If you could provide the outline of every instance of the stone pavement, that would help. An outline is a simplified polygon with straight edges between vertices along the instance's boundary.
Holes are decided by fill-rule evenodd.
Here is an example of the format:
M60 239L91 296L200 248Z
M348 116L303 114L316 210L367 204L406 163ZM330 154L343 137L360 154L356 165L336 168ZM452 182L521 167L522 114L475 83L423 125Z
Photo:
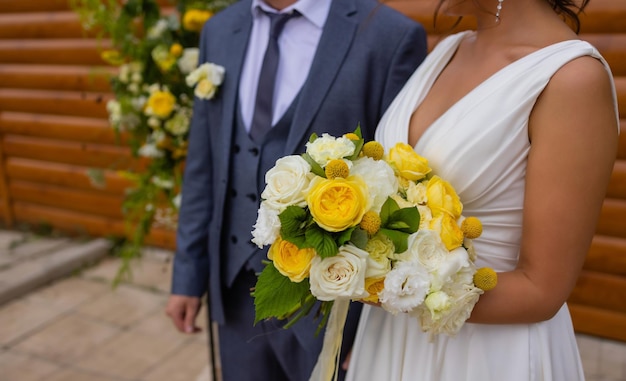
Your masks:
M163 312L168 294L171 270L171 251L147 248L142 259L133 263L133 280L113 289L111 283L120 266L119 260L107 255L109 244L105 239L83 240L49 237L38 237L28 233L0 230L0 381L209 381L207 334L189 336L177 333ZM585 335L577 336L588 381L626 381L626 344ZM199 323L205 323L205 316L200 316Z

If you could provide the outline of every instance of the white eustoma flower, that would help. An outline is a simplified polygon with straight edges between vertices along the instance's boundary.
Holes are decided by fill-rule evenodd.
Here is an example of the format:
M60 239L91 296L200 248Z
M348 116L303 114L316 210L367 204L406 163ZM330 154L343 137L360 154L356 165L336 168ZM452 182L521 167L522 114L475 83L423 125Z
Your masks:
M343 137L336 138L326 133L311 142L306 143L306 153L310 155L320 166L325 167L330 160L337 159L341 159L354 154L355 149L355 145L350 139Z
M262 202L259 209L256 222L253 226L252 236L253 236L252 242L262 249L266 245L273 244L280 232L281 225L277 210L267 206L266 202Z
M387 275L384 282L384 288L379 295L379 299L384 309L394 314L401 312L409 312L422 304L429 290L430 285L429 274L427 270L416 261L398 261L393 268Z
M369 157L364 157L358 159L353 162L353 166L350 170L350 174L359 176L364 179L365 183L367 184L369 196L372 201L371 210L379 213L389 196L397 193L398 189L398 182L393 170L387 163L381 160L375 160Z
M312 261L310 272L310 292L319 300L326 301L330 301L338 299L359 299L367 297L369 294L365 289L365 273L367 265L367 259L368 253L352 245L348 244L340 247L337 255L322 259L321 257L317 256Z
M179 59L177 64L182 74L188 74L197 68L198 64L199 56L199 48L185 48L182 55Z
M150 143L146 143L148 144L144 144L138 151L138 154L143 157L152 158L160 158L164 156L164 153L155 146L157 145Z
M293 205L304 207L306 206L305 191L309 186L312 179L315 175L311 173L311 167L300 155L290 155L278 159L273 167L266 173L265 178L266 185L261 195L262 198L267 205L280 213L287 207Z
M218 86L222 84L225 72L224 67L211 63L204 63L186 76L186 82L188 86L192 87L196 86L194 92L195 96L201 99L209 99L213 98L217 90Z

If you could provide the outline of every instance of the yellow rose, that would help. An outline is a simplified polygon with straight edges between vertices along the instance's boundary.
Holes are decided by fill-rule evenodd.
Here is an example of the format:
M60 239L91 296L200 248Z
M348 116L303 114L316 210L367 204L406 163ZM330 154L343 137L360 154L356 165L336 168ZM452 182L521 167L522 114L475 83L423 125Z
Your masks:
M176 103L176 98L168 91L154 91L150 96L147 102L147 108L146 113L149 115L153 115L163 119L167 118L173 110Z
M316 177L311 184L311 188L306 198L311 214L318 225L327 231L334 232L339 232L359 224L364 214L369 208L369 202L366 183L359 177L351 176L346 179L338 178L332 180Z
M191 9L184 13L183 20L183 25L184 29L191 31L200 32L203 26L208 19L214 15L211 11L195 9Z
M384 283L385 277L381 278L365 278L365 289L369 294L369 296L361 299L366 302L377 303L379 300L378 294L384 289Z
M431 209L433 216L437 216L441 213L448 213L456 221L461 215L463 208L461 201L454 188L446 181L437 176L433 176L428 182L426 192L427 202L427 206Z
M464 236L462 231L454 219L448 213L442 213L431 220L430 229L437 231L448 251L450 251L461 246L464 240Z
M389 150L388 160L395 169L399 176L409 180L416 181L423 179L427 174L431 172L431 169L428 165L428 160L417 154L411 146L405 143L398 143Z
M183 51L183 46L178 43L175 43L170 46L169 51L170 54L176 57L180 57L182 55Z
M277 237L275 241L270 247L268 251L268 258L273 261L275 267L281 274L287 277L293 282L298 283L308 277L311 266L311 262L315 255L315 250L311 249L300 249L294 244L279 237Z

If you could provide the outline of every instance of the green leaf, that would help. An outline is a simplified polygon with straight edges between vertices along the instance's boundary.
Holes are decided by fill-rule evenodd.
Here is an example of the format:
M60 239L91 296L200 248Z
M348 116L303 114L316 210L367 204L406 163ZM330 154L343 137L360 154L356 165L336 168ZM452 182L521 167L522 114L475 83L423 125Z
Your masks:
M293 282L278 272L272 262L266 266L259 276L254 290L251 295L254 297L255 311L255 324L262 320L275 317L284 317L300 307L302 302L310 292L310 286L308 280L306 279L299 283Z
M281 235L283 239L290 240L304 235L304 231L303 226L305 225L307 218L307 213L305 209L297 206L290 206L278 215L281 223Z
M357 228L352 231L352 234L350 240L355 246L363 250L365 250L366 245L368 241L368 235L366 231L360 228Z
M352 161L356 160L358 158L364 144L364 140L362 138L356 141L352 140L352 142L355 146L355 149L353 154L346 158Z
M336 241L338 245L339 246L343 245L351 240L352 234L356 227L352 227L345 230L336 234Z
M311 143L317 139L318 137L318 136L315 132L311 134L309 138L309 143Z
M387 223L391 215L396 211L400 209L396 201L394 200L390 197L388 197L382 207L379 216L380 214L381 222L381 226L386 226Z
M407 207L409 208L404 208L394 211L389 217L386 224L382 225L384 227L390 229L398 230L402 231L406 233L413 233L417 231L419 227L420 221L420 215L417 207Z
M336 255L338 251L338 246L331 233L327 232L316 225L313 224L307 228L305 234L307 243L311 245L316 251L319 256L323 258L330 257Z
M402 253L408 249L408 239L411 234L403 232L400 231L383 228L379 232L385 235L393 242L395 249L395 253Z
M320 165L320 164L315 161L309 154L305 153L301 155L303 159L309 163L311 167L311 171L316 175L321 177L326 178L326 175L324 170Z

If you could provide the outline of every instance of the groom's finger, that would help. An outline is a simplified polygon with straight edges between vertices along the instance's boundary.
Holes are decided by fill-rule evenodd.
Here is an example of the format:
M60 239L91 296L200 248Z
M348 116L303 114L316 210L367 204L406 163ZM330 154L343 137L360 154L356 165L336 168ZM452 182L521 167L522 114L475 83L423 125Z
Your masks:
M184 333L195 333L201 331L195 324L196 317L199 309L199 300L195 298L191 298L193 299L188 300L186 304L186 308L184 316Z

